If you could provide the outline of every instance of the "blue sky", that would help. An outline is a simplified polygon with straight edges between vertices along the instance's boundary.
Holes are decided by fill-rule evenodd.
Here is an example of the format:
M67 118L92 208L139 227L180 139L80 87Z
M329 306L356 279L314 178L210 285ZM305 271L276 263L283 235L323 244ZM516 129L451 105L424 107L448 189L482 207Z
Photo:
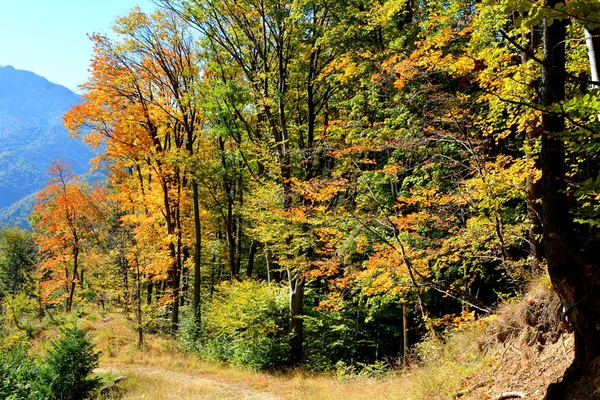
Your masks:
M143 11L150 12L157 8L150 0L1 0L0 5L0 65L11 65L18 69L31 71L46 78L52 82L63 85L74 91L78 85L86 81L93 45L86 35L93 33L110 33L112 24L116 17L126 14L132 7L139 5Z

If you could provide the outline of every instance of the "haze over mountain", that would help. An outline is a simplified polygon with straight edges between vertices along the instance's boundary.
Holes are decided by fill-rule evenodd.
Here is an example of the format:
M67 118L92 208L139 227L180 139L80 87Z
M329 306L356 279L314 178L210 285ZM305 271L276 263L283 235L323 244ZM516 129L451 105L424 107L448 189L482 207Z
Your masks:
M69 139L69 134L62 124L62 115L80 101L80 97L65 87L51 82L44 78L28 71L18 70L10 66L0 67L0 226L16 223L26 225L24 219L31 209L34 197L32 194L43 188L48 178L47 172L51 161L56 159L70 162L76 174L84 174L89 168L89 161L92 156L91 150L79 140Z

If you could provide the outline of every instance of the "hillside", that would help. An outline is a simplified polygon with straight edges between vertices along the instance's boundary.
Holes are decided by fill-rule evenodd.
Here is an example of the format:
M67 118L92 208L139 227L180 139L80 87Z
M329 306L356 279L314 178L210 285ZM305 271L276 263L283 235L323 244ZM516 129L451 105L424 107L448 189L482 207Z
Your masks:
M5 69L6 140L0 154L7 222L25 214L50 159L66 155L74 166L52 161L48 183L36 198L31 230L14 228L0 229L0 372L19 385L0 384L0 398L65 398L65 393L87 393L59 382L70 375L74 357L89 359L77 385L99 368L108 382L125 374L127 398L419 399L597 399L600 332L600 89L600 2L547 0L543 2L385 1L281 2L173 0L156 2L157 12L146 13L137 7L115 20L113 34L94 34L87 82L81 99L33 74ZM86 151L79 141L69 141L58 116L67 108L61 120L67 130L96 148L105 167L106 185L80 184ZM237 381L229 376L239 370L251 372ZM58 350L73 340L78 348ZM214 365L227 368L204 375Z
M86 172L91 155L90 149L78 140L68 139L69 132L62 125L62 115L72 107L80 102L80 97L63 86L55 84L31 72L18 70L10 66L0 67L0 224L5 225L17 223L25 226L24 220L32 206L31 195L43 187L47 178L46 172L52 160L57 159L69 161L75 172L81 174Z
M557 297L550 289L547 277L542 277L533 283L523 297L503 304L497 312L486 318L461 324L437 338L430 338L415 347L411 367L382 375L366 373L354 374L339 368L334 374L312 374L300 371L273 374L261 373L214 364L208 364L175 349L178 345L151 335L143 353L133 348L134 333L123 328L122 315L86 323L97 338L98 348L110 350L104 352L98 374L114 376L124 375L128 378L120 388L121 398L132 399L150 395L159 399L232 398L277 399L383 399L440 400L461 399L468 400L489 399L498 400L516 398L542 400L549 384L559 380L573 358L573 337L559 325L555 325ZM597 386L598 376L585 376L566 399L573 400L597 399L599 392L588 389ZM176 388L168 386L177 381Z
M550 290L547 276L536 280L521 299L508 301L495 313L482 319L458 323L454 328L436 337L431 337L413 348L410 368L386 372L367 370L360 372L340 366L326 373L315 374L302 369L273 372L259 372L215 362L207 362L183 350L180 342L166 335L148 334L143 349L135 348L136 335L126 317L115 310L98 312L95 306L81 308L78 317L56 316L56 322L74 321L88 330L101 354L100 365L94 372L110 382L116 377L126 377L113 389L114 398L131 399L145 398L160 399L286 399L327 400L378 399L439 400L462 399L466 400L523 398L541 400L549 384L558 381L573 358L573 336L554 323L557 298ZM598 399L598 394L588 388L597 387L597 377L588 376L572 392L568 400ZM52 323L45 321L45 328L38 333L34 348L41 347L57 334Z

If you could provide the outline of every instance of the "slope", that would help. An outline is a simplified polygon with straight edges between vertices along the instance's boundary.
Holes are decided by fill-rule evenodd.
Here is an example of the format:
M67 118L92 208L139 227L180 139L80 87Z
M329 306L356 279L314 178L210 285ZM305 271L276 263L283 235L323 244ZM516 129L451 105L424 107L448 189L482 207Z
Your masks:
M47 179L46 172L52 160L64 160L70 163L76 173L81 174L88 170L88 163L92 155L89 148L77 140L68 139L68 132L62 125L62 115L80 101L80 97L63 86L55 84L31 72L18 70L10 66L0 67L0 216L0 224L8 224L22 221L31 208L31 201L25 198L43 187Z

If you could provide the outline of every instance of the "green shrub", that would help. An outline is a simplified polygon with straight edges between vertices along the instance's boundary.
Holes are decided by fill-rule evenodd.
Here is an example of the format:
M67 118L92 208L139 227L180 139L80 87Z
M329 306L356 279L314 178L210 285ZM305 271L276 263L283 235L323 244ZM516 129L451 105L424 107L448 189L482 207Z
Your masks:
M18 295L5 298L3 304L6 309L6 313L2 317L7 327L10 327L15 330L20 330L25 332L29 338L33 338L43 326L43 324L39 317L39 312L38 305L36 300L23 293L16 294Z
M48 397L44 391L43 385L40 384L40 370L33 360L28 354L26 348L26 341L21 343L4 348L0 348L0 399L43 399Z
M289 318L287 288L276 285L247 280L240 282L225 283L218 286L212 299L206 303L202 317L203 321L199 351L203 357L220 360L257 369L270 369L283 366L289 363L290 345L288 332Z
M61 329L61 339L52 343L51 347L48 351L42 371L42 379L46 386L52 394L52 398L58 400L77 400L90 398L100 385L100 381L97 377L88 378L93 369L97 367L99 355L94 350L93 345L87 336L85 330L67 327Z
M181 311L181 320L177 334L179 340L186 351L193 353L198 353L198 343L202 336L202 328L200 324L198 324L191 312L186 306Z

